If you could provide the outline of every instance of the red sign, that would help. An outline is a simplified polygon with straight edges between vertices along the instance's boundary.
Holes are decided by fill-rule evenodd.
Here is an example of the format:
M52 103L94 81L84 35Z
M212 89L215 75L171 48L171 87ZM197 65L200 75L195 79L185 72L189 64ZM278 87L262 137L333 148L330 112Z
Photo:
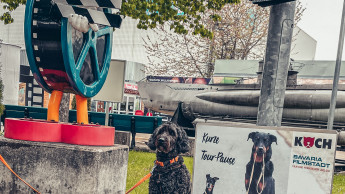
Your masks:
M134 84L125 83L124 89L125 87L125 89L134 90L138 90L138 86Z
M143 116L144 115L143 111L139 110L136 110L135 113L135 115Z
M124 89L124 93L129 94L139 95L139 92L136 90Z

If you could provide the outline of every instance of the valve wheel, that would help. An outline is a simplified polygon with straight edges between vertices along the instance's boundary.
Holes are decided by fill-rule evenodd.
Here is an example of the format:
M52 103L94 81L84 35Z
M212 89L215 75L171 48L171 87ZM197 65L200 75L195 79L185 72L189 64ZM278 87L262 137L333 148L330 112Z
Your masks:
M87 33L83 33L76 30L70 25L67 18L62 18L56 19L51 11L53 7L49 0L28 0L26 5L24 29L27 55L31 70L35 79L40 86L50 93L54 90L58 90L64 92L71 92L87 98L95 96L101 89L106 79L108 72L111 59L113 28L106 26L99 26L99 31L95 32L90 29Z

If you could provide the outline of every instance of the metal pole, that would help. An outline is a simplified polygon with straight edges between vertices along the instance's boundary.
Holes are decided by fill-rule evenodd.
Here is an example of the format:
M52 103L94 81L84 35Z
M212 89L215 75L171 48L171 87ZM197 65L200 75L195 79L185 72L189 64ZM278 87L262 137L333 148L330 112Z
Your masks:
M263 71L261 85L261 90L258 109L257 120L257 126L280 126L281 124L286 86L290 58L290 54L294 21L296 2L294 1L272 6L270 14L265 58Z
M327 128L328 130L332 130L333 128L334 116L336 104L337 94L339 78L340 71L341 65L342 56L344 40L345 24L344 26L345 20L345 0L344 1L342 16L341 21L341 25L339 37L338 48L334 77L332 92L332 96L331 97L329 113L328 118L328 123Z
M106 116L105 114L105 126L108 126L109 122L109 106L110 102L105 102L106 106L105 107L106 111L105 109Z

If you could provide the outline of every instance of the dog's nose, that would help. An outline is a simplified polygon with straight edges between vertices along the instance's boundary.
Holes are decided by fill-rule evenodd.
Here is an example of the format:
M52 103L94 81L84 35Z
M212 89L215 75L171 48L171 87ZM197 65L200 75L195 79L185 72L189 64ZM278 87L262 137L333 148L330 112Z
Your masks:
M165 141L166 140L162 137L157 140L161 143Z
M263 147L259 147L258 150L258 152L263 153L264 152L264 148Z

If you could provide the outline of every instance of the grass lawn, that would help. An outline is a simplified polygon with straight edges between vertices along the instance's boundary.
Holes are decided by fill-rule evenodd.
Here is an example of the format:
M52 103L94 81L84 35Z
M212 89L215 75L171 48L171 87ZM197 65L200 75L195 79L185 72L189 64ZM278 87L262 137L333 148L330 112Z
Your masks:
M154 153L153 153L130 151L129 154L128 166L126 186L126 191L130 189L134 185L143 177L150 172L153 166L153 162L155 161L156 157ZM338 174L334 176L333 185L333 194L345 194L345 175ZM148 184L149 180L147 180L131 192L131 194L148 194ZM186 165L192 177L193 169L193 157L183 157Z
M334 175L333 184L333 188L332 193L335 194L344 194L345 192L345 175L341 174L337 174L339 175Z

